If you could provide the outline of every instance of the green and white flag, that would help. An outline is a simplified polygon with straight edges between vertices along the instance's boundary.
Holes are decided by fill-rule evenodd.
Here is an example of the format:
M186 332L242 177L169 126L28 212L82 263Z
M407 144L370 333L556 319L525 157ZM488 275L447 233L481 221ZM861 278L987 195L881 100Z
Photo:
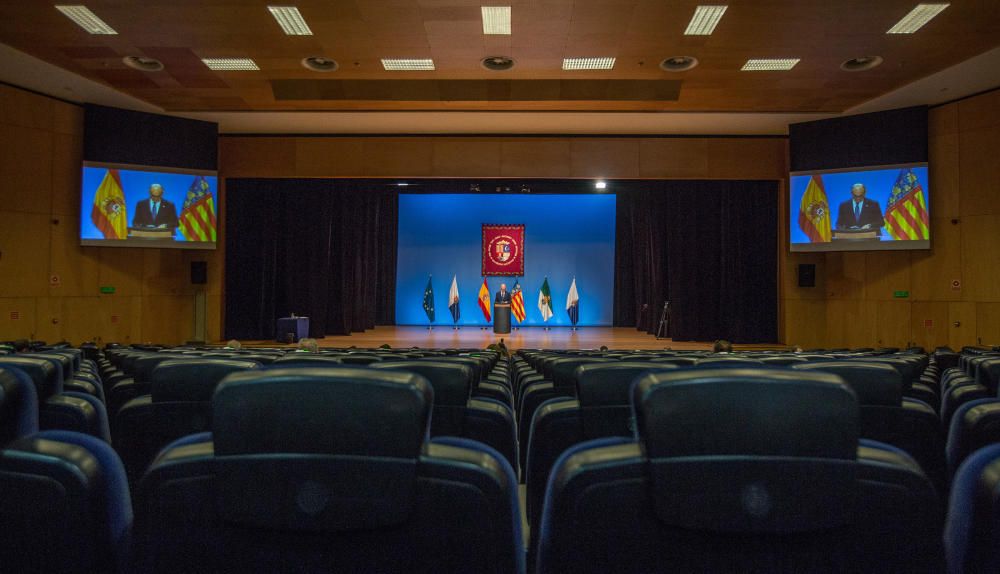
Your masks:
M553 315L553 309L550 290L547 277L544 280L539 293L538 306L542 316L543 322L547 322Z

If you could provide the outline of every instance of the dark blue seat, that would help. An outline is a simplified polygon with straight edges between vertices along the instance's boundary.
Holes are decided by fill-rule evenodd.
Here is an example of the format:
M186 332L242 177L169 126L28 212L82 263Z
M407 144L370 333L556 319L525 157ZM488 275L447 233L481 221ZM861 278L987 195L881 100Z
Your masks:
M953 481L944 536L947 560L947 570L949 574L974 574L1000 571L1000 444L995 444L976 451L961 464Z
M0 571L15 573L111 573L121 571L127 555L132 516L128 487L120 460L107 443L94 437L67 431L38 431L38 409L35 385L23 371L0 367L0 534Z
M523 573L515 476L503 458L483 444L459 439L427 440L434 391L425 378L413 373L352 367L308 369L271 369L230 374L217 388L213 401L213 433L185 437L162 451L140 482L136 496L135 569L142 572L478 572Z
M859 444L860 423L856 397L836 374L787 370L727 369L685 369L644 375L633 388L632 398L637 418L637 439L601 439L573 447L557 462L549 484L540 531L538 574L557 572L940 572L943 565L940 531L942 513L935 489L918 465L901 450L872 441Z
M1000 443L1000 399L994 398L983 398L965 403L957 409L951 421L947 438L946 453L948 471L952 476L968 456L973 452L988 445Z
M173 441L187 435L211 430L212 412L211 400L216 387L228 374L260 367L254 360L187 358L167 360L159 363L150 375L150 394L132 399L121 408L116 416L113 435L115 448L122 458L131 484L135 484L158 452Z
M54 361L50 358L21 355L0 356L0 367L21 370L35 384L39 414L40 428L44 430L68 430L91 435L107 442L111 440L107 413L103 404L94 396L82 393L64 391L64 380L59 361Z

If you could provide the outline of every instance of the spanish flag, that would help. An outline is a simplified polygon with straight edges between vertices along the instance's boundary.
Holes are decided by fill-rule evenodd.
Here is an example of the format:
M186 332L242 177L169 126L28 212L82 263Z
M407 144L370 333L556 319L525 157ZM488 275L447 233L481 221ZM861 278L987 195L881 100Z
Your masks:
M483 283L479 291L478 298L478 304L487 322L491 322L491 297L486 278L485 277Z
M831 242L831 223L829 207L821 176L813 175L810 180L800 203L799 224L800 228L809 238L811 242Z
M91 215L91 219L94 224L102 233L105 239L125 239L127 235L126 209L123 190L117 169L108 169L95 194Z

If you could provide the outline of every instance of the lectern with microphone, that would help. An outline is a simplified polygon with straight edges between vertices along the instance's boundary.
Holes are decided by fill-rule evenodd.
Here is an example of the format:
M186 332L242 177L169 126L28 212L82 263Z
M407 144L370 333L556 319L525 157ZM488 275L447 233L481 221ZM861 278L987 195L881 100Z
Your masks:
M496 293L494 308L494 333L499 334L509 334L511 331L511 293L505 289L505 285L501 285L502 289Z

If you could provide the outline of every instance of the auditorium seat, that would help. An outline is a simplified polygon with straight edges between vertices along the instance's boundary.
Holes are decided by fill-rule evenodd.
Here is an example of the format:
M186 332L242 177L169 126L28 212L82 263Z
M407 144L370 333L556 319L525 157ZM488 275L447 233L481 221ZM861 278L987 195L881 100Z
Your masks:
M527 514L533 529L537 527L546 487L553 464L565 450L579 443L599 438L618 436L632 437L635 431L630 398L630 390L633 380L641 374L651 370L668 370L678 368L673 365L634 361L581 364L576 371L575 398L557 398L544 402L536 412L531 424L525 478L527 496L526 503Z
M272 362L271 367L276 368L303 367L313 367L334 366L343 364L340 356L336 356L301 352L303 353L291 353Z
M65 431L38 431L38 409L35 385L23 371L0 366L0 571L14 573L110 574L122 571L127 554L132 513L124 471L117 456L108 444L91 436Z
M672 572L940 572L943 566L940 530L941 507L934 487L917 464L901 450L874 441L859 441L860 421L855 395L836 374L787 370L725 369L683 369L644 375L633 388L632 398L637 418L637 438L601 439L578 445L565 452L552 470L540 528L537 573Z
M0 367L22 370L35 385L39 415L40 428L46 430L65 430L74 431L90 435L107 442L111 440L107 411L102 403L92 395L64 390L64 380L61 374L61 366L59 361L21 354L0 357Z
M520 573L524 571L515 476L500 455L478 442L455 438L427 440L434 392L421 375L387 370L343 367L249 371L230 375L218 386L213 401L213 432L181 438L163 451L140 482L136 498L135 569L142 572L407 572Z
M955 475L952 487L944 536L947 560L947 573L952 574L975 574L1000 571L1000 444L995 444L976 451L963 462Z
M947 439L946 455L948 471L953 475L969 454L983 447L993 444L1000 443L1000 399L994 397L977 399L966 403L957 408L950 423Z
M151 376L154 369L162 362L173 359L183 359L188 355L166 352L144 352L140 354L128 355L125 361L126 368L129 378L122 380L110 389L107 395L107 408L113 419L120 408L131 399L149 394L151 382Z
M432 437L445 436L463 437L484 443L503 455L516 471L518 460L514 416L509 406L498 401L472 396L474 370L467 364L450 361L442 356L434 360L430 358L416 360L383 362L370 365L371 369L385 369L407 371L424 376L430 383L434 391L434 400L430 431Z
M230 373L259 368L258 362L240 359L192 358L172 359L159 363L150 375L150 394L131 399L117 413L114 428L114 444L125 465L130 484L135 484L158 452L172 441L187 435L211 430L211 399L217 385Z

